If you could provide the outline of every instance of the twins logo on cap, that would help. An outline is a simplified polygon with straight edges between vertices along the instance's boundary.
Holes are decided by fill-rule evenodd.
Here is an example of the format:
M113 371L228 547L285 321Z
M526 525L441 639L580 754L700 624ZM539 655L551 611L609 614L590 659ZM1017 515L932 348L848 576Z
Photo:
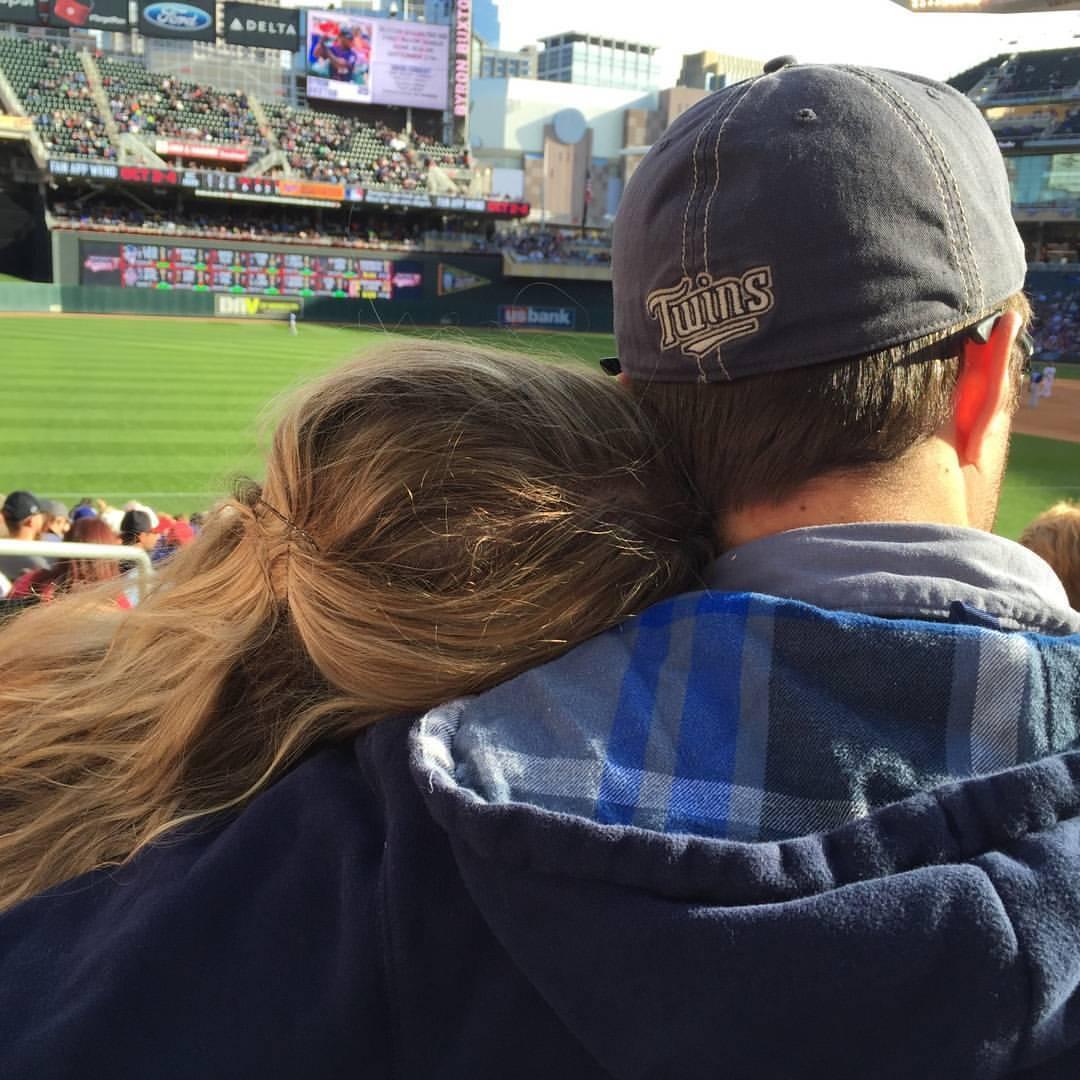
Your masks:
M697 358L714 351L730 340L756 333L760 326L760 316L771 310L775 303L771 267L752 267L741 275L715 279L705 271L692 278L684 276L676 287L654 290L647 297L647 311L661 326L661 350L679 347L683 353Z

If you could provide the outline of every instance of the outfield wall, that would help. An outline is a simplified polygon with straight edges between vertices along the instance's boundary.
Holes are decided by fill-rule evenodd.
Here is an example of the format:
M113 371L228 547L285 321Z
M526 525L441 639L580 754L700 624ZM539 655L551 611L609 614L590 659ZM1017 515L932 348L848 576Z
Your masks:
M504 276L502 256L331 248L323 245L277 245L126 234L56 230L51 235L55 287L62 312L210 317L285 318L292 310L303 320L339 324L498 326L590 332L612 331L612 304L610 280L512 280ZM294 269L283 266L286 259L313 283L332 280L327 263L348 264L351 272L336 280L335 296L253 287L250 283L256 276L265 284L266 263L273 265L271 282L279 282ZM124 244L146 252L144 265L135 266L120 257ZM199 253L189 266L170 261L178 248ZM245 267L212 262L220 254ZM0 310L24 310L7 306L0 292Z

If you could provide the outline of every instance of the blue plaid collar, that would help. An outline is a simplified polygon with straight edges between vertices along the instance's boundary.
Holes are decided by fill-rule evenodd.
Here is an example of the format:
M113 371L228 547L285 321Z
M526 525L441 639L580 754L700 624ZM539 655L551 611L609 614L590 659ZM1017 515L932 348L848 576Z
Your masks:
M1080 746L1080 638L1006 632L981 625L883 618L840 612L755 594L702 592L675 597L555 660L476 697L448 704L423 717L414 733L424 767L439 770L472 801L489 804L523 804L600 824L746 841L773 840L826 832L947 782L999 772Z

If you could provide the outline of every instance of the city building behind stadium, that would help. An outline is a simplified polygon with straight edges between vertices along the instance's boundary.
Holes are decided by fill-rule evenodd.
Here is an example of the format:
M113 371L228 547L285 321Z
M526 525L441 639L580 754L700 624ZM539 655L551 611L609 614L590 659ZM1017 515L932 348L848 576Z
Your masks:
M519 50L500 49L498 13L493 0L383 0L342 8L314 0L302 7L201 0L0 0L0 273L51 285L32 302L0 284L0 309L29 304L53 310L384 323L491 325L550 331L611 329L610 228L626 183L649 148L679 114L713 90L761 72L762 59L706 51L684 57L676 86L662 86L655 45L566 30ZM1039 350L1044 359L1076 359L1080 275L1080 48L998 53L949 80L981 108L1007 160L1016 220L1026 244ZM1080 0L894 0L913 12L1051 10L1080 7Z

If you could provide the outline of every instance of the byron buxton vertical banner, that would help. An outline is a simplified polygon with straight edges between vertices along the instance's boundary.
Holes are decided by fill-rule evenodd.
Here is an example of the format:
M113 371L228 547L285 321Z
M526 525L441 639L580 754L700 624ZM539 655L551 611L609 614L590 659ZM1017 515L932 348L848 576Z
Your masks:
M470 68L472 37L472 0L455 0L451 57L449 68L451 122L449 126L453 133L453 142L467 142L468 131Z

